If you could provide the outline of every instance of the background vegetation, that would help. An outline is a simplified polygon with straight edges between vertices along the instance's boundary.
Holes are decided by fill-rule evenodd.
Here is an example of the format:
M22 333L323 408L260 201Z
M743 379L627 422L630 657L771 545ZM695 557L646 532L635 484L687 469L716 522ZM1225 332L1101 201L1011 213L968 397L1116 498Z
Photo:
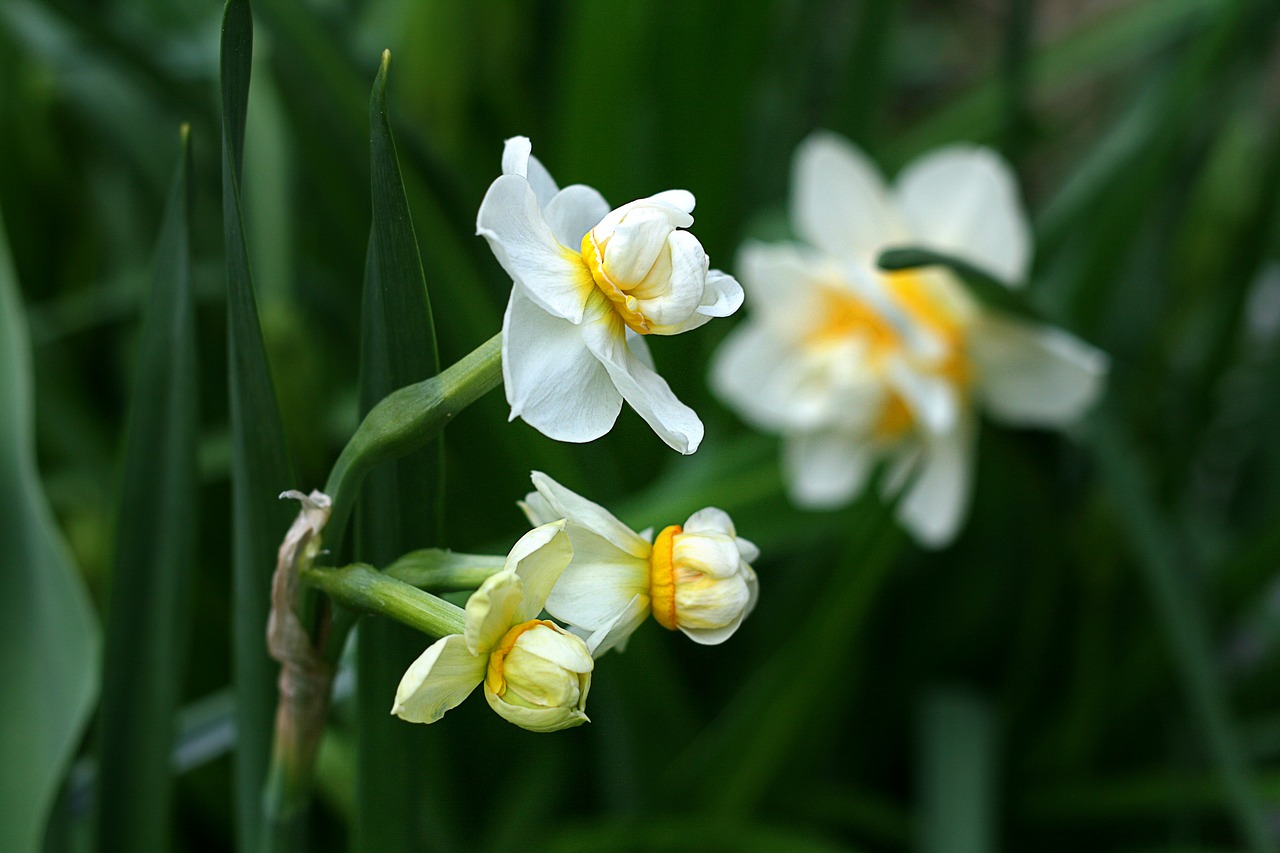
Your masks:
M958 543L936 554L915 548L874 500L834 513L800 513L782 495L775 440L752 434L706 390L706 360L732 320L653 346L660 371L708 425L697 455L677 457L628 409L612 434L586 447L555 444L507 415L500 392L479 401L445 432L442 546L501 554L525 528L516 506L536 468L610 507L635 528L673 523L705 504L722 506L760 547L761 606L727 646L704 649L649 625L596 672L586 727L543 737L507 725L474 699L434 727L375 729L364 712L385 716L392 688L367 679L360 702L346 668L320 760L311 849L884 851L1275 850L1280 819L1280 443L1273 437L1280 414L1280 7L1266 0L914 0L616 3L365 0L258 0L240 196L265 345L296 488L319 487L369 401L361 375L362 287L371 224L369 95L384 47L393 53L386 100L445 365L497 332L510 283L472 230L506 137L524 133L560 182L594 184L615 204L673 186L696 192L699 240L725 269L744 236L780 237L791 150L815 127L844 132L891 171L933 146L964 139L997 146L1016 168L1037 235L1031 300L1048 318L1108 351L1114 366L1105 402L1068 437L983 426L973 516ZM233 627L233 524L232 478L247 473L229 404L218 9L206 0L6 0L0 6L0 200L12 263L0 251L0 554L0 696L44 695L0 710L0 821L16 846L47 830L44 850L89 849L147 835L178 851L234 848L259 794L236 783L232 633L251 643L260 626ZM142 323L154 276L184 277L179 130L190 123L190 303L157 304L177 325ZM425 643L379 646L386 671L398 674ZM431 515L405 503L406 540L435 537ZM277 540L293 510L282 508L265 527ZM78 741L79 709L98 708Z

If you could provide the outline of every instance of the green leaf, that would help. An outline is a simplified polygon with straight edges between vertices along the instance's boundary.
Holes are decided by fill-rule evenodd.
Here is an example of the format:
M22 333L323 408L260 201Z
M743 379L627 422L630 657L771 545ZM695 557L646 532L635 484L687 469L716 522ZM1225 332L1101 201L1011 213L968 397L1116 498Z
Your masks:
M877 261L880 268L887 271L901 271L930 266L945 266L962 278L974 297L987 306L1004 313L1028 319L1040 320L1041 316L1029 303L1024 295L969 263L953 256L920 247L889 248L881 252Z
M865 628L869 610L890 573L902 543L902 533L890 520L893 502L878 507L879 499L874 490L853 506L854 529L843 558L832 569L829 580L804 620L733 698L726 701L724 712L676 763L683 770L672 786L671 803L695 798L722 813L747 813L784 774L783 768L802 738L813 739L822 704L838 703L839 697L832 694L831 661L854 654L856 638ZM840 663L842 695L849 695L855 677L850 663Z
M997 744L994 719L990 705L968 692L953 688L939 688L929 693L924 701L918 726L920 819L917 825L917 849L925 853L985 853L996 850L997 817L995 812Z
M122 485L104 667L100 741L98 845L103 850L163 851L167 849L172 780L170 763L188 639L190 578L195 558L197 477L196 337L192 296L190 233L192 176L188 127L183 127L180 157L157 246L152 291L145 311L125 445Z
M295 485L261 332L246 243L240 193L245 126L251 66L253 26L249 0L228 0L224 12L221 48L222 118L222 202L228 285L228 366L232 460L232 541L233 661L237 703L238 740L235 757L235 790L238 838L242 849L255 849L262 826L262 790L267 774L276 699L277 664L269 658L263 637L269 609L270 582L277 548L294 510L276 497Z
M1227 693L1206 624L1205 615L1189 587L1185 571L1191 549L1178 547L1179 536L1157 508L1153 489L1140 468L1133 444L1117 420L1100 418L1092 440L1100 466L1114 498L1114 505L1162 628L1184 693L1184 699L1229 799L1240 836L1255 853L1270 853L1278 849L1275 837L1268 826L1267 816L1230 710Z
M372 222L366 265L360 371L361 411L368 412L392 391L439 373L439 360L429 297L386 108L386 87L390 53L384 52L370 102ZM425 728L406 724L387 713L401 675L428 643L423 635L387 620L366 619L360 624L357 660L357 807L353 838L355 851L409 850L420 846L417 822L426 781L431 775L422 773L431 736ZM443 443L438 443L369 472L357 511L357 554L361 560L385 566L408 550L438 543L442 511Z
M31 353L25 317L3 227L0 221L0 490L6 509L0 513L0 539L7 564L0 574L0 688L4 709L0 721L0 850L22 853L39 850L50 808L92 707L98 686L100 638L98 626L80 577L57 526L42 487L36 465Z

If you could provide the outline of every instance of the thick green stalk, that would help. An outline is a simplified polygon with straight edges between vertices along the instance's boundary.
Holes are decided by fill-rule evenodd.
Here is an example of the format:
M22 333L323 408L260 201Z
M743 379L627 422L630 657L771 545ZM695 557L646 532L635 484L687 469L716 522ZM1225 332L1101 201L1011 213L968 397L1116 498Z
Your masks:
M385 574L418 588L436 592L461 591L477 589L489 576L505 568L506 558L499 556L485 556L456 553L442 549L429 548L408 552L383 570Z
M333 668L355 619L354 610L381 612L406 622L401 616L423 620L421 630L461 631L461 610L430 596L446 608L436 613L437 621L430 622L431 602L392 593L383 601L387 588L374 582L362 571L308 569L302 575L309 585L325 591L349 609L339 608L313 642L324 652L300 687L282 685L269 773L264 792L264 825L261 850L299 850L305 840L305 805L309 801L315 754L323 732ZM325 546L335 553L365 474L377 463L402 456L428 444L455 415L498 385L501 379L501 335L497 335L434 378L401 388L386 397L368 413L335 464L325 490L334 500L326 530ZM379 579L413 590L416 596L427 595L409 585L379 575ZM310 611L302 594L301 612ZM416 609L405 603L414 601L423 606Z
M464 612L461 608L403 581L389 576L366 564L357 563L341 568L306 568L299 575L305 582L316 587L349 609L388 616L404 624L435 637L464 632Z
M501 337L499 333L437 376L402 388L389 395L369 412L335 463L324 490L333 500L333 509L326 532L326 547L336 551L364 476L376 463L400 457L424 446L455 416L501 382Z

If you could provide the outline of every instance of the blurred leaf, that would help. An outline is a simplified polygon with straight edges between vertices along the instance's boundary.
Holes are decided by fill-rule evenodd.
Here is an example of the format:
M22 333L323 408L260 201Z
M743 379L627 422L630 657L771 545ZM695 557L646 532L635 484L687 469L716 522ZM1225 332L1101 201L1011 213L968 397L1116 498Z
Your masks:
M103 850L161 851L167 849L172 781L170 762L189 631L189 588L196 550L197 434L195 329L190 266L191 170L189 130L183 127L181 152L156 252L154 284L144 318L124 453L122 486L104 665L100 739L98 845Z
M973 296L989 307L1005 313L1027 319L1041 319L1037 311L1030 305L1023 292L1014 289L967 262L956 257L924 248L906 247L886 249L879 255L878 264L883 270L896 271L936 265L947 267L963 279Z
M262 337L247 250L240 194L245 126L252 57L252 17L248 0L228 0L224 11L221 50L222 117L222 204L228 287L227 300L228 369L232 458L232 632L238 739L235 757L235 790L238 838L242 849L256 849L262 823L262 791L266 777L275 710L278 667L269 657L263 637L269 609L270 580L278 544L290 522L293 510L276 496L295 485Z
M1162 625L1179 676L1186 701L1231 802L1240 835L1256 853L1269 853L1277 848L1230 713L1226 691L1215 658L1203 612L1196 605L1184 575L1188 549L1178 550L1176 533L1160 515L1150 487L1138 465L1133 447L1115 420L1100 420L1095 429L1094 447L1113 496L1116 510L1127 535L1151 600Z
M49 812L93 704L98 685L100 640L97 622L76 569L44 495L36 465L31 355L23 308L3 226L0 221L0 493L4 494L5 511L0 513L0 548L8 565L0 573L0 693L4 698L0 729L0 850L29 853L39 850Z
M864 499L854 505L855 530L849 537L844 556L832 568L829 579L802 623L794 627L769 661L760 667L720 715L690 747L679 763L684 772L670 782L676 803L695 796L723 812L748 813L765 792L782 778L782 767L801 734L812 736L820 704L837 702L829 675L834 660L855 655L854 648L877 594L891 570L902 543L902 533L891 520L892 502L881 505L873 488ZM840 691L853 695L853 663L841 660Z
M968 692L951 688L933 690L924 700L919 721L918 750L920 808L916 849L924 853L988 853L997 849L997 819L995 804L997 787L996 762L999 753L992 710L988 704Z
M386 107L386 83L391 54L384 52L370 102L372 223L366 267L361 348L360 399L362 412L367 412L394 390L439 373L439 361L429 297ZM419 846L420 802L428 780L440 777L423 773L428 734L424 727L407 724L387 713L401 675L429 642L422 634L385 619L365 619L361 623L357 649L357 806L353 847L358 851L410 850ZM388 565L406 551L439 543L443 485L442 440L433 445L370 471L357 508L357 556L376 565Z
M622 853L627 850L636 853L660 850L669 853L772 853L779 851L790 853L857 853L858 848L829 841L810 831L773 826L750 821L726 819L717 817L691 817L675 819L647 819L642 822L621 822L564 830L547 848L556 853Z

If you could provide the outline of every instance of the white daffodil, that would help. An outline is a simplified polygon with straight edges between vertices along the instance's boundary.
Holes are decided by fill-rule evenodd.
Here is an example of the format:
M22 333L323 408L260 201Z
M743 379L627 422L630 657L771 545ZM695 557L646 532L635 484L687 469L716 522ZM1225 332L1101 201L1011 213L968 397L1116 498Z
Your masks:
M686 230L693 222L694 195L684 190L671 190L612 209L595 189L579 184L560 189L533 155L527 137L507 139L502 162L503 174L488 189L477 215L477 233L484 236L514 285L503 323L502 359L505 389L512 419L520 417L547 436L569 442L588 442L609 432L625 399L667 444L685 455L696 451L704 432L697 415L675 397L665 380L656 373L643 336L679 334L734 312L742 304L742 289L732 277L709 267L707 256L697 239Z
M568 489L538 471L531 475L535 488L521 505L532 524L544 524L553 519L565 519L575 556L546 601L551 615L591 634L597 655L622 644L650 613L663 628L681 631L699 644L718 644L729 638L755 606L758 592L757 577L750 564L760 553L754 544L737 536L731 519L724 511L710 507L696 512L682 525L667 526L651 541L651 535L636 533L603 508Z
M738 269L752 302L752 317L729 336L712 365L712 384L752 425L784 435L784 466L791 495L799 505L823 509L844 504L861 490L878 461L889 461L888 488L909 486L898 508L899 519L924 545L939 546L953 539L967 510L977 409L1013 425L1062 426L1076 420L1099 395L1108 362L1102 353L1060 330L1008 317L983 308L950 271L939 267L886 273L876 265L879 254L890 247L919 246L956 256L1014 288L1022 283L1029 265L1030 240L1012 175L1000 159L988 149L965 146L943 148L906 167L891 190L859 149L825 132L806 139L795 155L791 212L796 231L809 245L747 245L741 252Z
M539 616L550 591L570 561L572 550L563 521L539 526L522 537L511 550L503 570L489 577L465 604L465 633L445 636L428 648L407 670L398 687L392 713L410 722L433 723L462 701L481 683L490 706L507 720L532 731L555 731L589 721L584 711L594 665L590 643Z

